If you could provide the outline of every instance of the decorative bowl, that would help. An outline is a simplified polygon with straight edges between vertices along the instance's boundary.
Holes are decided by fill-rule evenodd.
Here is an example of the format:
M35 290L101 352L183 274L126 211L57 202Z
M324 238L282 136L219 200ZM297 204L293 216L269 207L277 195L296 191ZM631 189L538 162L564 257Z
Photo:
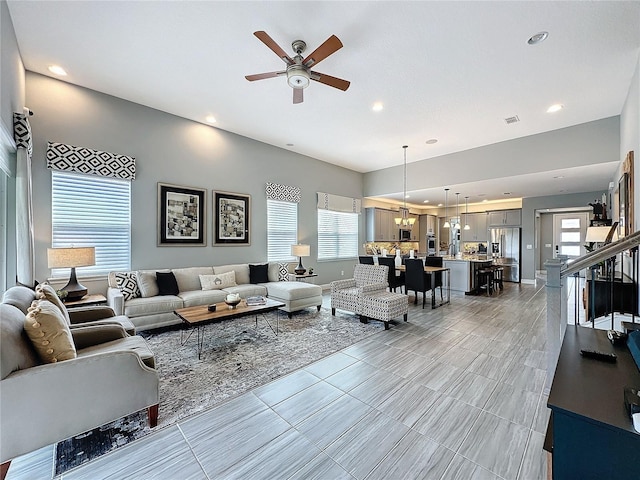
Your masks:
M230 309L234 309L241 301L241 299L233 300L234 301L229 301L225 299L224 302L225 303L228 305Z

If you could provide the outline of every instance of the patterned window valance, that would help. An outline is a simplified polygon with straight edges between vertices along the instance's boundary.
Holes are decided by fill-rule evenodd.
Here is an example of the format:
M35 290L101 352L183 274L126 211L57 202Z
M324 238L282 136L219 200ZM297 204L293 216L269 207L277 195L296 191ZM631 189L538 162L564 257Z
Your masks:
M350 213L361 213L361 199L341 196L321 192L317 192L318 199L317 206L318 209Z
M16 148L25 148L30 156L32 154L32 148L33 150L31 128L27 115L23 113L17 113L13 112L14 139L16 144Z
M91 149L84 147L78 147L55 142L48 142L47 155L47 167L52 169L124 179L131 180L135 180L135 158L129 156L105 152Z
M267 182L266 187L266 195L268 199L273 200L294 203L299 203L301 199L301 191L299 187L297 187Z

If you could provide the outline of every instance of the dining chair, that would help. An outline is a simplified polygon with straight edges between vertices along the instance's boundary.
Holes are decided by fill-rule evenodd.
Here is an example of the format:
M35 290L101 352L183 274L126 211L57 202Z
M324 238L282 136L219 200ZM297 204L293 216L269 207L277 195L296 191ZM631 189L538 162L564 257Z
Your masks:
M378 261L379 265L385 265L389 268L388 277L389 290L395 292L399 286L402 293L402 288L405 284L405 273L396 271L395 263L395 259L391 257L378 257Z
M430 274L426 274L424 271L424 262L420 259L406 259L405 264L406 269L405 278L405 290L407 294L411 291L415 291L415 297L414 304L417 304L418 292L422 292L423 297L422 308L424 309L426 298L426 292L432 288L431 283Z
M426 266L439 267L443 267L443 258L440 256L427 256L424 260L425 267ZM436 272L435 277L435 283L434 288L440 288L441 302L443 299L443 295L442 288L443 284L442 279L442 272Z
M359 256L359 263L362 264L367 264L372 265L374 264L374 260L372 256Z

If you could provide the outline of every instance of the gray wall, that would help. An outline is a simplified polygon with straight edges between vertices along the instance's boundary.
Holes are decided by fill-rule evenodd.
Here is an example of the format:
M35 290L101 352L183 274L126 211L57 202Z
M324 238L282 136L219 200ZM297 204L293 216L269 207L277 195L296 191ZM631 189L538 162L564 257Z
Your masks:
M50 197L51 193L50 171L46 168L45 157L47 141L57 141L136 157L137 173L132 190L132 269L147 268L214 265L242 262L262 262L267 258L265 182L270 181L301 187L302 200L299 206L299 241L311 245L312 256L304 261L306 267L314 267L319 275L319 283L326 283L350 274L355 262L317 262L317 227L316 192L320 191L358 198L362 197L362 174L259 142L94 91L76 86L28 71L26 78L28 104L35 113L31 123L34 134L34 163L33 167L36 252L36 275L40 281L49 275L46 260L46 249L51 243ZM207 247L157 247L156 202L158 181L207 189ZM251 246L212 246L212 189L251 194ZM363 236L364 218L360 219L360 235Z
M639 55L634 74L631 80L630 86L625 103L620 116L620 161L624 160L629 151L634 151L634 161L635 165L634 172L634 204L635 208L634 217L634 231L640 230L640 55ZM616 179L620 177L620 170Z
M497 173L486 167L490 160L502 159L499 178L505 178L548 170L619 161L620 135L620 118L617 116L548 132L498 143L411 163L411 174L407 179L407 190L442 187L442 186L495 178ZM374 196L393 191L402 191L402 166L397 166L366 173L364 177L364 196Z
M13 111L21 112L25 104L25 74L7 4L5 0L0 0L0 60L0 130L0 147L2 154L8 162L15 174L15 152L13 148ZM6 275L0 285L14 285L16 276L16 253L15 230L16 219L15 214L15 178L7 178L7 205L0 204L0 208L6 209L6 267L2 266L0 260L0 275ZM0 234L4 234L0 228Z
M536 246L536 211L542 211L547 208L552 209L564 209L568 211L575 209L586 207L596 199L601 198L602 194L608 192L600 191L598 192L588 192L573 194L524 198L522 204L522 230L521 234L522 252L521 256L522 272L521 276L523 280L530 281L535 280L535 271L538 264L539 254L537 259L536 254L537 250L532 249L527 251L526 247L528 244Z

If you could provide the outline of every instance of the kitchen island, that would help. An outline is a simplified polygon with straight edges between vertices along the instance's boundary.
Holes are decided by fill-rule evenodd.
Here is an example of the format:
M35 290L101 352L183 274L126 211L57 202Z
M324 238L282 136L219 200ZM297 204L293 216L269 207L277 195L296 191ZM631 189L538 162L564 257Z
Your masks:
M493 264L493 260L481 259L463 256L462 258L450 257L445 256L443 259L443 266L450 269L450 276L451 290L456 291L464 292L468 294L474 294L478 292L477 277L477 271L490 266Z

